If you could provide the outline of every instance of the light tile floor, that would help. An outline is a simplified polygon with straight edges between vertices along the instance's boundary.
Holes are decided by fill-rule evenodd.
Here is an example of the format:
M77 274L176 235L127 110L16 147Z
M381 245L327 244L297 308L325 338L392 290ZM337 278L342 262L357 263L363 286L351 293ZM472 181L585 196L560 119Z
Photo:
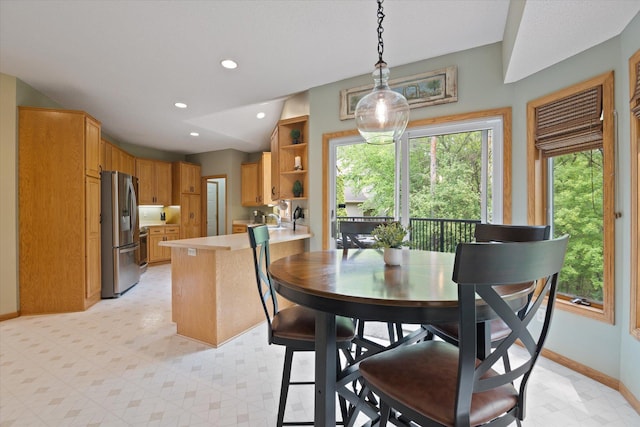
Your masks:
M0 323L0 426L274 426L284 353L282 347L266 345L266 327L261 325L217 349L177 336L171 318L170 293L170 265L149 267L140 283L119 299L101 301L86 312L22 317ZM640 417L616 391L543 358L535 369L529 389L528 413L524 425L529 427L604 426L640 426ZM298 387L290 393L287 419L308 420L313 419L313 389L309 387ZM294 378L313 378L313 353L305 353L294 357Z

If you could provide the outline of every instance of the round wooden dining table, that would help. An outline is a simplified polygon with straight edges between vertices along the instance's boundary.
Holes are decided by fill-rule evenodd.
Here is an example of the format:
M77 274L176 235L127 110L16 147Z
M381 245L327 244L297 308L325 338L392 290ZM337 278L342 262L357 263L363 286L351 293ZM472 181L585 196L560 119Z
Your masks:
M457 285L451 280L455 254L414 250L403 250L402 264L398 266L385 266L381 250L366 249L352 250L345 252L341 250L306 252L286 257L273 262L269 269L276 291L289 300L318 310L360 319L410 323L427 323L432 320L457 321Z
M458 295L457 286L452 280L455 254L415 250L403 250L402 264L398 266L385 266L381 250L367 249L351 250L347 252L340 250L305 252L278 259L270 264L269 271L276 292L289 300L316 310L315 381L315 414L314 421L316 426L335 426L336 365L335 316L339 315L358 319L411 324L425 324L458 321ZM528 287L507 296L514 307L525 305ZM486 318L492 318L491 314L487 313Z

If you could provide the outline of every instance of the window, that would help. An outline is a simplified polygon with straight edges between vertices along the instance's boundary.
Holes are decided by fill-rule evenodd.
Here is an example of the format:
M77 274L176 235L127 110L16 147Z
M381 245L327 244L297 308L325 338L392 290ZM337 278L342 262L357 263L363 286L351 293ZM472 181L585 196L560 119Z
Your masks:
M402 158L407 160L404 164L402 182L407 184L406 193L410 196L401 206L406 209L402 213L402 217L450 218L455 219L473 218L485 222L502 222L502 170L494 171L494 162L501 166L502 148L502 123L500 119L482 119L408 130L403 138L408 146L408 153ZM492 188L496 188L494 198Z
M630 328L631 334L640 340L640 250L639 246L640 238L640 155L640 49L629 59L630 99L630 113L631 175L631 206L632 210L631 219L631 253L630 257L631 273L631 321Z
M503 174L510 178L510 108L412 122L398 144L382 146L365 145L357 132L324 135L324 156L326 191L324 195L323 248L333 247L338 222L343 218L355 219L366 216L373 216L380 219L397 218L404 224L412 226L412 239L422 236L420 241L413 240L419 249L448 250L449 242L445 247L433 241L435 230L432 223L436 220L456 228L447 232L453 244L465 239L466 234L456 235L467 224L472 236L475 223L481 221L510 222L510 202L510 179L503 178ZM444 227L439 223L437 241L444 241Z
M614 323L614 134L613 111L613 73L611 72L530 102L527 107L528 145L528 215L530 224L550 224L554 238L567 233L571 236L559 285L558 307L610 323Z
M602 149L594 149L551 157L548 161L549 181L547 223L551 224L553 237L558 237L567 233L571 236L566 258L566 263L559 280L558 292L566 298L585 298L579 303L602 307L603 299L603 270L604 266L603 251L603 181L604 183Z

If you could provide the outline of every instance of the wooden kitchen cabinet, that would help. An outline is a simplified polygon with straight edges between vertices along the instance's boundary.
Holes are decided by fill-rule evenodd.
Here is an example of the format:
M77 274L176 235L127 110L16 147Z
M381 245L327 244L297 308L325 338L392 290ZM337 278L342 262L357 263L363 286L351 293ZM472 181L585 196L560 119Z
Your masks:
M180 224L180 238L185 239L199 237L201 237L202 224L201 217L202 217L201 210L201 194L182 194L180 204L181 213L180 215L181 219Z
M148 256L149 258L148 263L156 263L170 261L171 257L171 251L169 247L160 246L159 243L165 241L176 240L180 238L180 227L175 225L166 225L162 226L149 226L149 252Z
M136 165L136 175L140 181L138 182L139 188L138 197L140 205L158 205L167 206L172 204L172 167L171 163L167 162L148 159L137 158L135 161Z
M280 120L277 126L277 130L273 133L271 142L272 158L272 181L271 185L276 195L273 200L287 199L294 200L306 200L308 188L308 115L303 116ZM296 180L300 181L303 187L303 193L296 198L293 193L293 186ZM293 129L300 131L302 143L293 144L290 134ZM302 170L295 170L295 157L301 157Z
M121 149L117 149L118 157L117 168L115 169L133 176L136 176L135 163L135 157L132 155Z
M264 206L272 203L271 192L272 192L271 179L271 171L272 163L271 153L265 151L258 162L244 163L241 166L241 191L242 195L241 200L243 206Z
M100 224L100 122L81 111L19 107L18 153L19 219L19 265L20 311L22 315L83 311L100 300L101 291Z
M173 183L174 203L176 202L175 197L176 191L181 194L201 194L201 169L200 165L184 162L173 162L173 175L174 179Z
M243 163L241 166L241 202L242 206L261 206L262 204L259 197L258 191L260 184L258 163Z
M233 224L232 227L232 233L235 234L246 233L247 231L247 225L245 224Z
M164 255L166 249L158 244L165 240L164 230L159 231L155 234L152 233L152 230L156 227L149 227L149 245L148 262L151 263L162 261L166 259Z
M278 200L280 199L279 172L279 157L278 153L279 149L278 138L279 134L278 129L278 125L273 130L270 141L271 157L271 183L270 181L271 188L270 192L272 201Z
M101 208L100 204L101 188L101 180L91 176L87 176L85 183L86 198L85 199L86 207L85 224L86 234L85 238L87 267L86 274L86 299L91 300L95 300L100 299L101 295L101 226L100 222Z
M119 171L136 177L135 157L123 150L107 141L102 140L104 154L103 155L103 170L108 171Z
M89 117L87 117L85 121L85 157L86 175L100 178L101 167L100 158L100 153L101 131L100 123Z
M184 162L174 162L172 166L172 173L173 177L172 184L172 205L180 205L180 239L199 237L202 235L201 188L201 169L200 165Z
M271 177L271 163L272 161L270 152L263 152L260 160L259 165L260 173L262 177L261 190L261 194L263 202L263 205L273 204L272 192Z

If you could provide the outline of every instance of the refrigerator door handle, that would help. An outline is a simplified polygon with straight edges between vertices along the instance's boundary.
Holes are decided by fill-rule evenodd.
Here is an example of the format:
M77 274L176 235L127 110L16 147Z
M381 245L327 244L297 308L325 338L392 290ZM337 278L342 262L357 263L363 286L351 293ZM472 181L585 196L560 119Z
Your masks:
M131 225L131 230L134 230L138 222L137 221L138 210L137 199L134 185L133 184L133 179L132 179L128 182L129 184L129 189L131 200L131 209L132 213L131 218L132 216Z
M127 248L123 248L119 249L119 252L122 253L127 253L132 252L138 249L139 247L139 243L136 243L136 244L132 246Z

